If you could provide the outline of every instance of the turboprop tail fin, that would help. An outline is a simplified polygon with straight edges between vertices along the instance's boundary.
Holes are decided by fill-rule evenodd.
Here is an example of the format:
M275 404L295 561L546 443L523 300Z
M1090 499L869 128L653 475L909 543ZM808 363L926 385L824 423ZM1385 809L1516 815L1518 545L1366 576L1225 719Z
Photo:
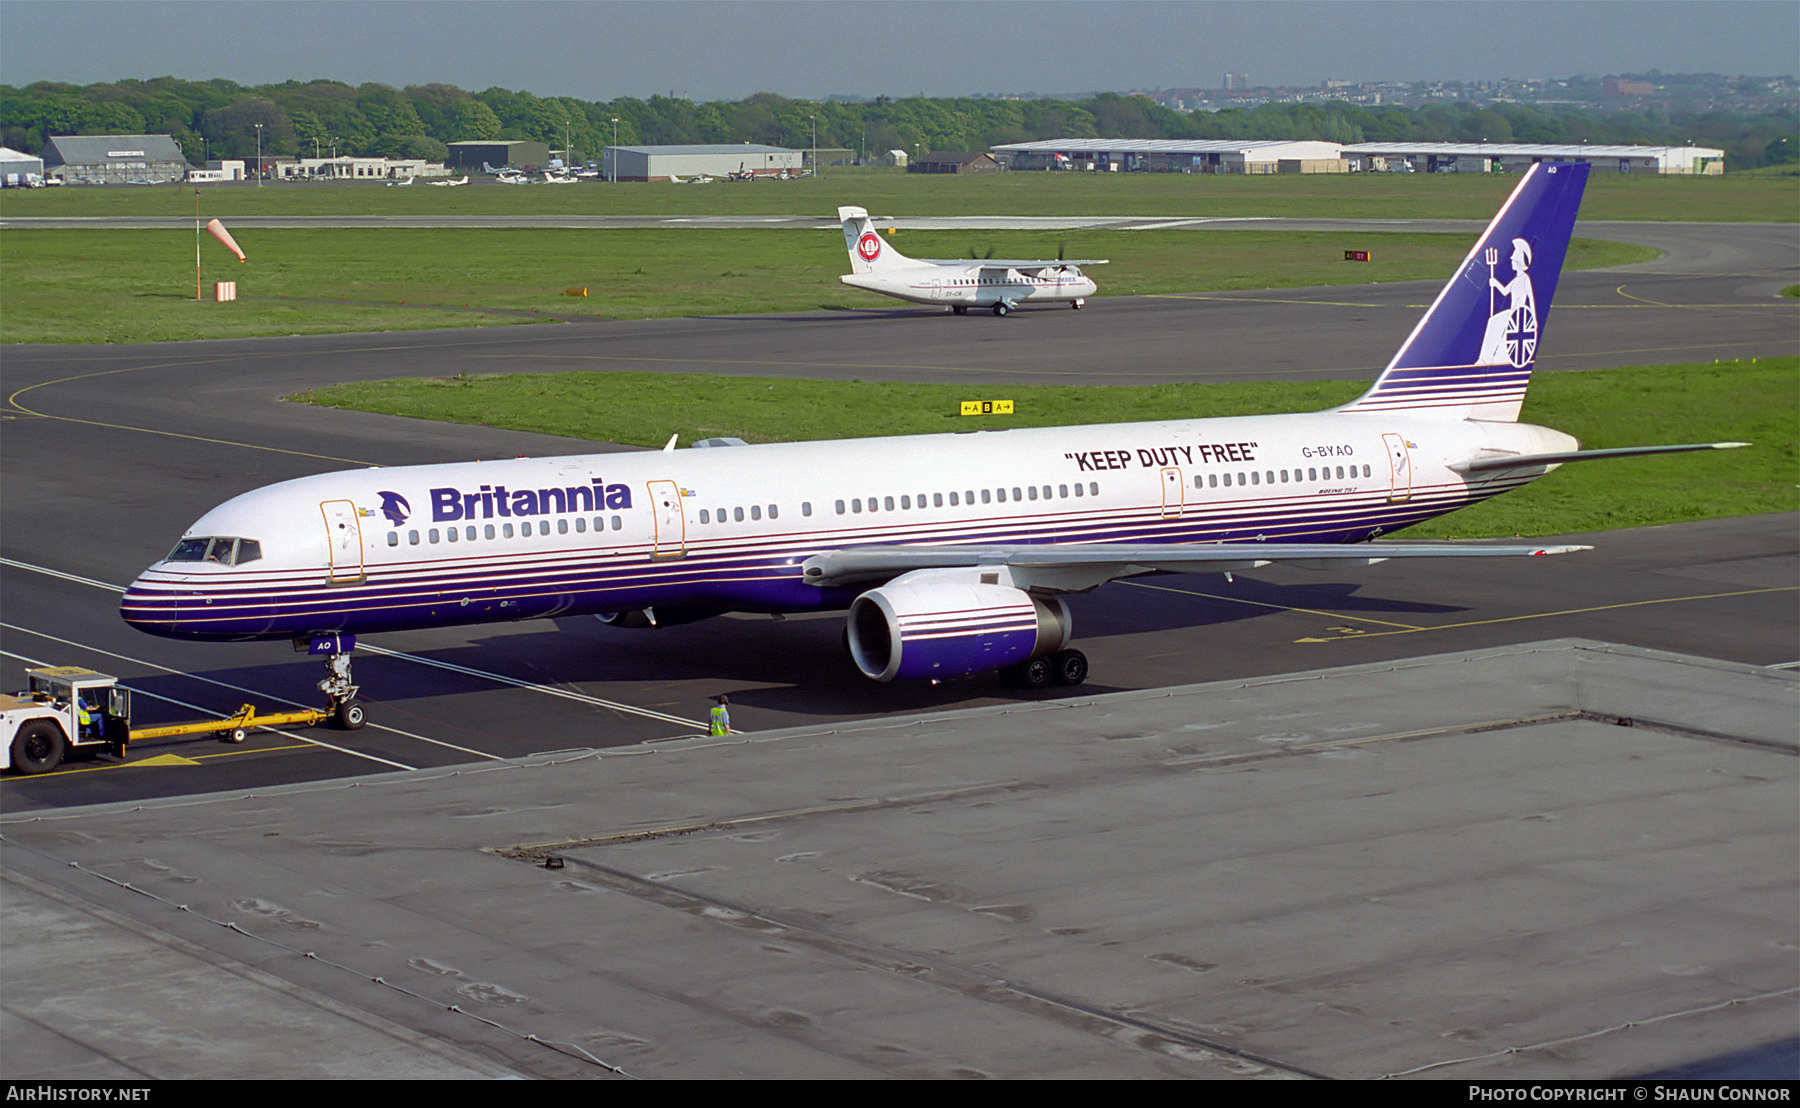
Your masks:
M885 242L875 229L866 210L859 207L839 207L838 213L842 226L854 275L909 265L911 261Z
M1336 410L1344 412L1404 412L1453 419L1517 421L1590 169L1587 163L1539 163L1532 166L1368 393Z

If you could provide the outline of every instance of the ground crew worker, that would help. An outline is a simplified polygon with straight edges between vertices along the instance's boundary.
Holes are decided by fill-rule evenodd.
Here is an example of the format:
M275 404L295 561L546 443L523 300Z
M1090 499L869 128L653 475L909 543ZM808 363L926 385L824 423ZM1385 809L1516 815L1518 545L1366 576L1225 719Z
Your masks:
M99 735L98 716L98 708L88 702L85 696L78 695L76 699L78 718L78 733L84 737Z
M728 710L728 696L720 695L713 698L715 703L710 713L710 735L716 736L730 734L730 728Z

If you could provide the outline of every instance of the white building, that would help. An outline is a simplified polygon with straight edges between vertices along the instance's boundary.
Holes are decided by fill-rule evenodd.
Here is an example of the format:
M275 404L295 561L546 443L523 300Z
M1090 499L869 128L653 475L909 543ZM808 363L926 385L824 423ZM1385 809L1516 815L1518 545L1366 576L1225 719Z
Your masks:
M293 181L397 181L415 177L443 177L449 175L446 165L415 159L391 159L376 157L339 156L330 158L302 158L276 163L271 167L277 179Z
M247 180L246 163L241 160L214 160L208 162L206 169L191 169L186 179L191 183L215 183Z
M1724 171L1724 151L1717 148L1574 144L1472 143L1387 143L1373 142L1344 146L1344 154L1354 168L1367 171L1462 172L1518 172L1536 162L1588 162L1598 171L1639 174L1688 175L1721 175Z
M8 148L0 147L0 187L40 187L44 182L44 164L41 158Z
M1515 172L1537 162L1588 162L1598 171L1643 174L1716 175L1724 173L1724 151L1715 148L1600 145L1453 143L1362 143L1348 146L1326 141L1242 140L1176 140L1065 138L999 145L989 148L996 158L1013 170L1085 170L1265 174L1337 172Z

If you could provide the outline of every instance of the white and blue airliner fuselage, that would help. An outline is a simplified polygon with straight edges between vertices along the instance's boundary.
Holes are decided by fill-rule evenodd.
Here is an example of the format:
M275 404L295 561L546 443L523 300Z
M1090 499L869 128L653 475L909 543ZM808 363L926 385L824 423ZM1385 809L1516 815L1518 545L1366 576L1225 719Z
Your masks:
M296 479L242 494L206 514L126 591L121 613L135 627L164 636L210 640L297 639L340 661L359 633L593 613L622 624L665 625L732 611L775 613L847 609L847 640L858 669L875 680L941 680L1003 669L1026 684L1077 683L1087 674L1062 597L1121 577L1160 572L1240 571L1276 562L1336 567L1402 557L1513 556L1574 549L1546 546L1387 542L1391 532L1523 485L1565 462L1592 456L1694 449L1717 444L1582 452L1571 435L1516 421L1587 171L1580 166L1534 166L1375 385L1359 399L1326 412L607 454L355 470ZM333 701L354 696L344 661Z

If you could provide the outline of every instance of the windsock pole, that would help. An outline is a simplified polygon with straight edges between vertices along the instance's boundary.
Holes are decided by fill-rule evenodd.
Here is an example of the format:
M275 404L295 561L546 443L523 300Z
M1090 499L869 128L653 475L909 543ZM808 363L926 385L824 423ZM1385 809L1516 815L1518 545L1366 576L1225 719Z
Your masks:
M202 300L201 261L201 246L200 233L201 229L200 216L200 190L195 188L196 269L196 294L195 298L197 302Z

